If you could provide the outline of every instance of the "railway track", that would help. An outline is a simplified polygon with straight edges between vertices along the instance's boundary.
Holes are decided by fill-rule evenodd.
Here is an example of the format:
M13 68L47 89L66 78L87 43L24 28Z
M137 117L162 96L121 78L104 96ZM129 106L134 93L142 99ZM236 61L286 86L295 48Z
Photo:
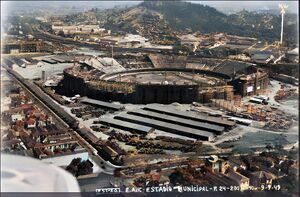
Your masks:
M102 47L98 44L88 43L80 42L68 39L58 36L52 35L41 30L36 28L33 33L36 38L52 42L56 42L58 43L70 45L74 45L80 47L85 47L90 48L95 50L110 51L111 49L110 47ZM171 49L167 49L147 48L128 48L118 47L114 47L113 50L116 52L149 52L158 53L163 51L167 52L171 52L173 50Z
M13 79L28 93L37 101L49 112L64 126L67 128L69 128L70 133L80 144L81 145L89 151L90 153L95 154L96 149L95 149L83 138L75 131L72 129L73 125L71 125L71 126L67 123L58 115L46 104L35 94L37 93L33 91L26 87L22 81L8 70L7 71L7 72L10 76ZM32 84L33 86L35 85L33 84ZM57 107L59 107L58 105Z
M69 134L77 140L81 146L85 148L92 156L94 159L100 163L104 163L110 171L104 172L108 173L112 173L115 168L122 168L125 166L119 166L115 165L110 162L105 160L101 157L96 149L79 134L78 131L80 131L77 120L71 116L66 112L38 87L34 84L29 82L17 73L9 68L5 66L3 66L6 70L9 76L21 86L24 90L26 92L32 97L40 104L60 122L64 126L69 129ZM67 121L65 120L67 116Z

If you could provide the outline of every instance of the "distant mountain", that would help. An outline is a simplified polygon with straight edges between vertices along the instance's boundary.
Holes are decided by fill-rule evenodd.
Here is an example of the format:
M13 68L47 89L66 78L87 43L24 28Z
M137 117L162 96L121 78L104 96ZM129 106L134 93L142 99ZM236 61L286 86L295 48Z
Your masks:
M280 31L281 19L280 15L275 15L267 13L261 13L245 11L246 10L236 13L237 14L226 15L211 7L187 2L173 1L157 2L159 1L145 1L140 5L146 8L157 12L163 15L164 18L170 26L172 28L176 30L182 30L190 27L194 31L199 31L202 33L223 32L245 36L252 36L267 40L271 40L278 39L280 35ZM297 16L294 14L287 14L286 16L285 25L286 33L291 33L295 35L286 35L295 38L297 30Z
M279 14L279 8L278 4L281 2L277 1L267 1L262 1L212 1L191 1L192 3L199 4L204 4L213 7L222 12L226 14L231 14L239 12L243 10L258 12L275 14ZM285 4L288 6L287 13L297 14L298 12L298 8L299 2L297 1L284 1L284 5Z
M226 15L218 11L214 8L206 6L199 4L194 4L186 2L181 2L175 1L177 2L169 1L164 2L152 1L145 1L140 5L148 9L161 13L165 19L170 25L173 29L180 30L184 29L189 28L195 31L200 30L204 33L217 31L222 28L223 29L228 27L223 24L227 24Z
M229 21L238 28L233 29L228 32L230 33L240 35L256 37L260 39L270 41L279 40L280 36L281 22L281 16L272 14L268 12L250 12L245 10L234 14L232 14L227 17L227 21ZM298 16L295 14L286 14L284 24L284 40L290 44L298 43Z
M8 8L2 13L6 15L27 14L31 14L30 13L42 15L44 13L53 14L58 15L56 14L62 15L71 14L86 11L95 8L100 9L98 10L109 9L116 7L123 8L133 6L139 4L139 2L131 1L74 1L32 1L6 1L0 4Z
M171 40L173 44L177 41L174 32L193 32L208 33L221 32L243 36L255 37L261 40L272 41L279 40L280 34L281 16L263 12L252 12L244 10L233 14L227 15L210 6L181 1L144 1L137 5L127 8L116 8L105 10L93 9L86 12L67 16L67 22L81 22L91 18L101 23L105 28L110 29L114 32L123 33L137 33L145 36L152 41L160 40L161 44L167 44ZM290 43L298 43L298 22L296 14L286 14L284 32L284 39Z
M173 30L169 25L168 22L160 12L153 10L149 9L142 5L140 5L126 9L114 11L112 10L106 12L108 13L104 27L111 30L113 31L111 32L140 34L148 38L152 43L172 45L176 42L176 37Z

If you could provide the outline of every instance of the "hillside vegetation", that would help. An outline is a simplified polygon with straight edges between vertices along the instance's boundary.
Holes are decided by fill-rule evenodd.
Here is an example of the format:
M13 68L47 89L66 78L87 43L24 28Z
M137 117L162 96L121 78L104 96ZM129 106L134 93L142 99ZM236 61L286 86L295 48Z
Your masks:
M245 11L229 15L227 15L211 7L203 5L180 1L145 1L140 4L131 8L119 9L100 10L94 9L89 11L84 14L79 14L79 16L73 15L67 18L74 20L78 19L85 20L89 18L93 18L97 21L101 21L101 25L108 29L110 29L114 32L122 33L138 33L147 37L151 40L164 37L168 40L175 40L174 32L194 32L207 33L222 32L235 35L255 37L264 41L278 41L280 37L280 33L281 17L278 9L278 15L267 13L261 13ZM284 37L286 42L291 43L298 43L298 35L297 33L298 23L296 14L286 14L285 19L285 26Z
M176 30L181 30L189 28L193 31L200 31L201 33L222 32L244 36L249 36L271 41L279 39L280 33L281 17L278 10L278 15L274 15L266 13L260 13L244 11L234 14L226 15L211 7L198 4L193 4L188 2L168 1L164 2L146 1L140 5L148 9L156 11L162 14L170 27ZM293 15L287 14L285 18L285 36L291 40L289 41L296 41L297 37L297 16Z

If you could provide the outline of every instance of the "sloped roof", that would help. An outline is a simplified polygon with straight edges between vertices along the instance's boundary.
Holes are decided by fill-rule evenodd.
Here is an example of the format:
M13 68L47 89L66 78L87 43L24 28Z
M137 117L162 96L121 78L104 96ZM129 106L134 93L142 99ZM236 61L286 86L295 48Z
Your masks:
M227 174L228 177L237 182L239 182L244 180L248 180L250 179L237 172L235 172L231 170L231 172L230 170Z
M265 179L263 178L268 179L274 179L277 177L273 174L268 172L262 171L258 171L253 173L252 172L252 176L253 176L259 179Z
M36 121L35 120L31 118L32 119L30 119L26 122L31 125L34 124L35 124Z
M299 55L299 48L298 47L294 49L287 52L289 54Z
M252 66L251 64L243 62L233 61L227 60L221 63L215 68L212 70L215 72L221 73L229 76L233 76L236 73L244 73L248 67Z

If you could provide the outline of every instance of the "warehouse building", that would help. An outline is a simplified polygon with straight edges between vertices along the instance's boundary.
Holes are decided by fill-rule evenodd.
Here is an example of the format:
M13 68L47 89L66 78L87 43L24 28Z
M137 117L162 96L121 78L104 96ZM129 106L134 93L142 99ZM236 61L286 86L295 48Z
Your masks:
M140 134L145 135L154 130L153 128L145 126L138 124L136 124L119 120L115 119L103 118L102 117L100 121L99 119L99 123L104 125L127 131Z
M223 126L220 126L212 124L202 122L191 120L186 119L163 114L149 111L143 110L135 110L137 111L132 111L127 113L130 114L142 117L149 118L174 124L192 128L194 129L198 129L207 131L212 132L217 135L219 135L223 133L225 129Z
M107 102L105 102L97 100L86 98L84 98L80 101L83 103L84 103L96 106L101 108L105 108L111 110L117 111L125 109L124 108L124 106L111 103Z
M171 115L173 116L191 120L202 122L209 123L225 127L226 129L230 129L235 126L235 122L234 121L230 121L225 119L208 116L201 115L189 113L183 113L185 112L179 113L178 110L174 110L164 107L157 105L148 105L148 106L143 108L144 110L151 111L163 114Z
M113 117L116 119L125 121L146 126L152 127L156 129L184 136L199 139L199 140L210 141L214 139L214 135L212 132L208 132L203 130L190 128L188 127L177 125L165 122L147 118L137 116L128 114L123 114L125 115L120 115Z

